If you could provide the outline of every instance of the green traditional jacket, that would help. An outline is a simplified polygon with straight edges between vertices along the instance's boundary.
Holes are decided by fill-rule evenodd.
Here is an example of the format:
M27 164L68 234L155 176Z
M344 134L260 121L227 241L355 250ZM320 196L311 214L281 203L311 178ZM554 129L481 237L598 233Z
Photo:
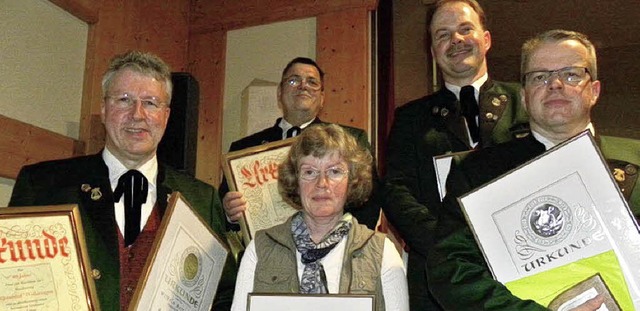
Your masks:
M409 247L408 271L407 276L408 280L411 308L415 310L438 310L429 293L425 276L425 257L432 242L432 234L441 206L437 180L433 160L434 156L465 151L473 149L468 140L465 121L460 112L460 104L454 93L444 87L435 93L408 103L396 109L395 118L388 138L383 195L384 201L382 207L386 217ZM520 84L487 80L480 89L479 98L480 148L486 147L508 141L528 130L528 116L520 102Z
M548 310L531 300L523 300L516 297L501 283L494 280L472 233L466 222L456 199L460 196L515 168L533 158L545 152L545 147L535 139L532 134L528 136L499 146L472 153L457 167L452 170L447 181L448 192L444 202L444 208L435 231L437 242L428 257L428 280L431 291L439 303L447 310ZM640 164L640 141L623 138L601 136L597 138L602 153L614 170L619 165L637 179L637 169ZM635 183L632 189L627 189L630 207L636 218L640 217L640 205L638 199L640 195L640 183Z
M19 174L15 184L9 206L33 206L67 204L78 204L84 229L86 243L101 310L120 310L120 268L117 226L115 218L114 201L108 174L108 169L100 153L94 155L39 163L23 167ZM165 213L168 195L175 191L179 191L196 211L220 237L224 237L226 219L217 192L213 187L159 163L157 182L157 205L161 216ZM214 310L230 310L237 269L234 259L229 255L221 278L213 307ZM86 184L92 189L99 189L100 196L92 196L93 191L86 191Z

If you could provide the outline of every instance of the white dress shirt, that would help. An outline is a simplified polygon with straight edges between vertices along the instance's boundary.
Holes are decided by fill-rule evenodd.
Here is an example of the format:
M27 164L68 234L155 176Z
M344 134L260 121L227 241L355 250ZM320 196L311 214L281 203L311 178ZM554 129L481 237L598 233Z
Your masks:
M474 94L476 101L478 105L480 104L479 97L479 91L481 87L488 79L488 74L486 73L471 84L474 88ZM445 82L445 87L453 93L454 93L458 101L460 100L460 91L463 86L459 86L448 83ZM467 131L467 137L469 142L472 147L476 147L479 142L474 142L470 135L469 131ZM478 121L479 116L476 116L476 123L479 127L479 119Z
M146 223L156 202L157 195L156 178L157 180L158 166L157 158L155 155L154 157L136 169L142 173L147 178L148 184L148 193L146 202L142 205L140 229L143 230ZM103 151L102 156L109 170L109 178L112 191L115 191L120 177L129 170L106 148ZM124 236L125 223L124 200L122 196L118 202L114 202L115 214L117 224L121 234Z

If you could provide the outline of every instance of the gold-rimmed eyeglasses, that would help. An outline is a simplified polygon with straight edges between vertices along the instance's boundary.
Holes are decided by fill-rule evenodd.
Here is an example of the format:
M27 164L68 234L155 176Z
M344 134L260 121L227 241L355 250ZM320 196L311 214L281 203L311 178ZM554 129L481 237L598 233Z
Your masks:
M283 80L285 84L291 87L297 87L303 84L307 86L310 89L316 91L321 89L322 85L321 81L315 78L311 77L304 78L298 75L293 75L289 77L288 77Z
M323 171L312 168L302 167L299 171L299 177L302 181L311 182L317 181L320 178L327 178L331 182L337 183L341 181L348 175L349 171L340 167L331 167Z

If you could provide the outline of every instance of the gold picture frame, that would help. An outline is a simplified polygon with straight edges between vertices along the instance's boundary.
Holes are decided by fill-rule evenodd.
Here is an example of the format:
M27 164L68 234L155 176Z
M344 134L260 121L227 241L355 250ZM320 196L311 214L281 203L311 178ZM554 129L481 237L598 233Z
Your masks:
M278 166L286 156L296 137L248 148L238 151L230 152L224 155L223 168L230 190L242 192L249 205L240 222L243 238L245 245L252 239L257 231L285 222L296 210L284 201L278 191L277 178Z
M84 235L79 209L77 205L52 205L43 206L0 208L0 298L3 307L34 310L100 310Z
M225 243L193 209L179 192L174 192L171 196L150 253L135 291L128 310L210 310L221 278L229 250Z

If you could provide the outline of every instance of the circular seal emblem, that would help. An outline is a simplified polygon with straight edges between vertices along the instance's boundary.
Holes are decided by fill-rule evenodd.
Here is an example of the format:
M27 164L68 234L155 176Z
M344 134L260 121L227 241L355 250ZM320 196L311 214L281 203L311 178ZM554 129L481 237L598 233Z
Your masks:
M181 261L182 263L181 267L180 276L182 283L186 286L191 287L196 284L197 280L198 280L202 270L201 264L202 262L200 253L198 249L194 247L188 247L183 253L181 257Z
M532 199L526 206L522 213L521 222L522 229L528 239L541 246L548 246L557 244L566 238L571 231L572 225L572 213L567 203L557 197L549 195L545 195Z

